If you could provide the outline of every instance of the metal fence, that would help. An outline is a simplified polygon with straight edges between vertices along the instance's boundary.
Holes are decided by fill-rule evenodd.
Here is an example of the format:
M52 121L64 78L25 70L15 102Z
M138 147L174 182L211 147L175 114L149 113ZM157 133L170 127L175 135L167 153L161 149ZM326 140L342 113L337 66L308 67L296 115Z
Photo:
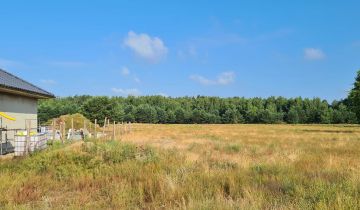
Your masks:
M21 156L40 150L47 148L48 141L55 141L59 140L63 143L68 140L82 140L86 138L105 139L103 140L112 139L121 139L123 135L131 133L132 129L132 123L116 122L110 123L110 119L105 119L103 126L98 125L96 119L94 124L87 120L84 120L83 127L79 128L74 126L73 118L71 121L71 126L66 132L66 123L54 118L50 126L44 126L37 128L31 128L31 120L26 120L26 130L22 129L12 129L0 128L0 155L4 155L12 153L16 156Z

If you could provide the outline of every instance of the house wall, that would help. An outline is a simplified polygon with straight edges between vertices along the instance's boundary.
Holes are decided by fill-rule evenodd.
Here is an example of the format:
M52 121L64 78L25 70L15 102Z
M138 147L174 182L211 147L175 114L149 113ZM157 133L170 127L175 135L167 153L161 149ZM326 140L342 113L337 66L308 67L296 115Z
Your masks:
M0 93L0 112L3 112L16 119L16 121L11 121L2 117L2 127L7 127L7 129L26 129L25 120L31 120L31 127L36 129L37 125L37 100L32 98L28 98L23 96L19 96L2 93ZM13 138L14 132L8 132L8 138Z
M0 155L3 154L14 151L14 142L15 138L16 130L9 130L10 129L16 129L25 130L26 126L25 124L26 120L31 120L31 125L32 131L36 131L37 125L37 99L17 95L13 95L6 93L0 92L0 112L3 112L8 115L16 119L15 121L11 121L3 117L2 117L0 126L8 129L7 132L2 132L2 135L0 135L1 142L0 143Z

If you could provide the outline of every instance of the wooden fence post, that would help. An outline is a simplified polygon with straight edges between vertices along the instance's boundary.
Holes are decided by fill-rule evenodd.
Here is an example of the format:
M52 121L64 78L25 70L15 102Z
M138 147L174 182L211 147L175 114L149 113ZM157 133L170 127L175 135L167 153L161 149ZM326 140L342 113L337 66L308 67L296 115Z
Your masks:
M94 132L94 136L96 140L97 138L97 119L95 119Z
M106 138L104 138L110 140L112 136L112 131L110 127L110 122L109 121L111 120L107 119L107 121L105 129ZM109 129L106 129L107 128Z
M103 129L103 133L102 131L104 137L105 134L105 130L107 121L107 117L105 117Z
M27 133L25 145L25 154L26 156L29 152L29 148L31 139L30 131L31 133L31 122L30 120L26 120L26 127Z
M53 130L52 135L52 139L55 140L56 128L56 121L57 120L53 119L52 124L52 132Z
M122 121L119 125L119 132L121 136L123 134L122 127L123 122Z
M115 140L116 133L115 129L116 123L114 120L113 125L113 140Z
M73 140L74 130L74 122L72 117L71 120L71 128L72 126L71 131L70 137L71 135L70 139Z
M61 139L62 143L64 143L65 135L65 131L64 133L65 129L64 126L65 128L64 122L60 122L60 129L59 127L61 134Z
M90 120L89 125L89 133L91 136L92 125Z
M116 127L117 129L118 136L119 135L121 135L121 131L120 127L121 129L120 125L122 125L118 122ZM120 137L121 139L121 136Z
M63 137L65 141L67 139L66 130L66 123L64 120L63 125Z
M59 123L59 132L60 136L59 136L61 141L63 142L63 137L62 133L63 125L61 121Z

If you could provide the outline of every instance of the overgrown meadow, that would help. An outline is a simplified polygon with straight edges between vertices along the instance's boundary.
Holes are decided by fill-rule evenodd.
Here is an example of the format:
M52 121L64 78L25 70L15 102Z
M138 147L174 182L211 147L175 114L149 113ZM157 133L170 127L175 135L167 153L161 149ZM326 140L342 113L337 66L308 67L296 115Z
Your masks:
M132 133L121 136L116 140L88 140L84 142L76 142L64 144L55 143L48 149L24 158L1 160L0 167L0 209L191 209L360 209L360 130L358 126L248 125L150 125L136 124Z

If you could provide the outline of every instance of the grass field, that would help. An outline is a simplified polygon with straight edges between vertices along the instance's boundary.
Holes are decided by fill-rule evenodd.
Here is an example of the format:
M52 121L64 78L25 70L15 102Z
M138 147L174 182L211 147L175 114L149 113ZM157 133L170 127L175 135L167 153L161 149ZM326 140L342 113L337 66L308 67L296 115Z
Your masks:
M0 166L0 208L9 209L44 209L48 208L63 209L360 209L360 127L348 125L152 125L134 124L131 132L114 141L99 141L90 140L86 142L63 145L56 144L46 151L35 154L30 157L12 160L2 160Z

